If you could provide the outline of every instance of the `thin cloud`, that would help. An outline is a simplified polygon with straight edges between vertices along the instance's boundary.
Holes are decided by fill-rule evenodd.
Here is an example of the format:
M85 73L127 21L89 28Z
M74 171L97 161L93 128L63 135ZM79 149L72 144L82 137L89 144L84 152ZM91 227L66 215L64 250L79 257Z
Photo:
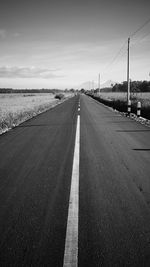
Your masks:
M2 29L0 29L0 38L3 39L6 37L6 30Z
M16 38L20 36L21 34L18 32L11 33L7 31L4 29L0 29L0 39L6 39L8 37L12 37Z
M14 37L19 37L21 34L17 32L16 32L11 35Z
M17 66L12 67L2 66L4 67L0 67L0 78L37 78L50 79L59 77L61 77L54 74L54 71L58 71L56 70L52 70L44 68L28 67L15 67Z

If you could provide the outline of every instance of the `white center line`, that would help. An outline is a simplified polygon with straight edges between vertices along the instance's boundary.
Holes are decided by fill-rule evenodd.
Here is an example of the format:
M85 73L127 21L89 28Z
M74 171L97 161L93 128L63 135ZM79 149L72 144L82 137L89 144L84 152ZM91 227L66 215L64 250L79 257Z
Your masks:
M65 246L64 260L63 267L77 267L78 265L78 219L79 199L79 159L80 139L80 116L78 115L77 121L76 136L75 143L74 156L73 163L72 176L71 187L69 203L68 219L67 224L67 228Z

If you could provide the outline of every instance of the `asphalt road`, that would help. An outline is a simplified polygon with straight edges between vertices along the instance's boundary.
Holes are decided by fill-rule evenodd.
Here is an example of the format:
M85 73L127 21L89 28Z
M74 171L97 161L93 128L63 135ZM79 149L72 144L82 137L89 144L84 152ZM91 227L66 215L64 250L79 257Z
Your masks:
M120 116L120 114L112 111L90 98L83 96L81 99L81 134L80 169L79 220L79 266L133 266L150 266L150 129L128 118Z
M63 262L69 199L74 146L77 115L77 105L78 97L75 97L49 111L48 111L25 123L0 137L0 266L58 266L62 266Z
M80 95L80 122L80 162L79 185L79 212L78 245L78 266L94 267L99 266L150 266L150 129L105 107L87 96ZM59 267L63 266L68 211L76 127L78 108L78 95L51 110L44 113L29 121L24 123L0 137L0 266L35 266L44 266Z

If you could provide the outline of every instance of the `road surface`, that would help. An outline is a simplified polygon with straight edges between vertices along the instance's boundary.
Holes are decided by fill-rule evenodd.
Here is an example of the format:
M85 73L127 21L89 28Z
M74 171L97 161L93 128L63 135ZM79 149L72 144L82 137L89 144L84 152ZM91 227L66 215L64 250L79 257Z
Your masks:
M24 123L0 137L0 266L50 266L54 267L65 266L64 259L68 220L68 211L71 204L70 195L71 186L77 123L77 118L80 117L80 142L79 165L79 185L78 196L79 200L78 209L78 230L76 238L78 239L77 260L74 266L88 266L92 267L103 266L150 266L150 128L140 124L113 111L85 95L80 95L70 99L50 110ZM78 109L80 97L80 111Z

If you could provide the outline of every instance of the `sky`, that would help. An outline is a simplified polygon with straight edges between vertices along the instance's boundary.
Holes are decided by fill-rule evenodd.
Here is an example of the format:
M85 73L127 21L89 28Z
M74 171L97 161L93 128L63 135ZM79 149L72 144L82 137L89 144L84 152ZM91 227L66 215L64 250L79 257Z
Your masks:
M101 78L101 84L108 80L119 82L126 80L127 74L127 41L129 36L131 36L130 47L130 78L133 80L150 80L150 22L145 25L141 30L137 31L150 17L150 0L90 0L32 0L1 0L0 17L0 87L19 88L77 88L83 83L87 81L93 81L97 82L99 73Z

